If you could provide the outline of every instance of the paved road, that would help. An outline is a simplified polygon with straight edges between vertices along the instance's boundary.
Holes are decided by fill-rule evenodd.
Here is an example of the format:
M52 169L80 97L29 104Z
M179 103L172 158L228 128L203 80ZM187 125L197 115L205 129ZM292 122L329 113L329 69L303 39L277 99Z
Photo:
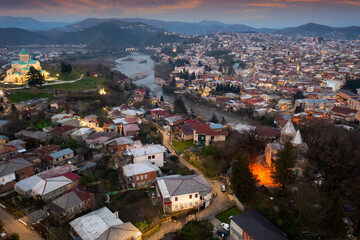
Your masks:
M56 81L51 83L45 82L43 85L43 86L56 85L69 83L73 83L78 81L82 79L84 77L83 73L78 79L72 80L67 81L58 79L51 78L51 80L49 77L49 80L54 81ZM24 89L27 87L16 87L12 88L7 88L4 90L17 90Z
M210 179L203 175L211 186L213 190L213 194L212 201L209 207L208 207L196 214L196 220L204 220L206 219L212 222L216 222L215 217L218 213L220 213L234 205L231 197L226 193L221 192L221 186L223 182L219 180L214 180ZM159 231L158 231L146 239L154 240L163 238L167 233L176 231L182 229L182 223L173 221L165 224L161 224ZM170 136L166 134L168 132L163 130L158 128L163 136L163 145L167 147L173 155L175 152L172 148L170 144ZM195 169L198 173L202 172L190 164L181 156L179 156L180 162L191 170Z
M4 224L5 231L10 234L13 233L18 233L20 237L20 239L25 240L39 240L44 239L35 231L31 230L21 223L10 214L4 210L5 209L0 208L0 218L1 220Z

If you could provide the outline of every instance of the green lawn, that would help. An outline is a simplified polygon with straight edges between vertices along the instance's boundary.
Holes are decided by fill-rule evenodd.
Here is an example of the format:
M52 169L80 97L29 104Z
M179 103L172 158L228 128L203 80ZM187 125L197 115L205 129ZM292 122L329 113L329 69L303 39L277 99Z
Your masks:
M60 71L54 70L49 70L50 76L56 79L62 80L65 81L69 81L74 80L80 78L81 74L75 70L70 73L61 73ZM60 76L57 76L58 75Z
M230 208L227 210L217 215L216 216L217 219L222 222L229 223L230 223L230 221L229 217L231 216L235 216L241 213L241 211L235 206L231 208Z
M5 97L11 102L18 103L22 101L26 101L36 97L45 98L49 98L49 100L52 100L53 98L53 94L49 93L42 93L36 94L36 95L30 92L13 92Z
M176 149L177 150L181 152L182 154L186 149L190 148L194 148L198 147L194 144L193 145L193 140L185 140L187 141L174 142L173 144Z
M102 84L104 80L100 78L88 77L83 77L82 79L73 83L67 83L54 85L46 86L42 86L41 89L50 89L69 90L81 90L96 89L97 87L97 85L102 85Z

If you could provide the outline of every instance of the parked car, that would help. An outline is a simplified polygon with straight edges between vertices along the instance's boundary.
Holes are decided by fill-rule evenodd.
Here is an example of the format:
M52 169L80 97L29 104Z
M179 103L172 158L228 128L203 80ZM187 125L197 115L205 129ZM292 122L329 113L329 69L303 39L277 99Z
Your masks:
M182 153L179 151L174 152L178 155L180 155Z
M228 236L228 233L224 231L219 230L217 231L216 232L217 236L222 237L220 238L224 238Z
M221 185L221 190L222 192L226 192L226 187L223 183L223 185Z
M228 232L229 230L230 232L230 228L229 224L225 223L221 223L221 226L224 230Z

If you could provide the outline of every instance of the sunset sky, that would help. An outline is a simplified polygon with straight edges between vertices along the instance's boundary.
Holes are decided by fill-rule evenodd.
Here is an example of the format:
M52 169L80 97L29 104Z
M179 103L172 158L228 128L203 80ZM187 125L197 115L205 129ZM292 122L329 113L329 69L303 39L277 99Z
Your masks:
M48 21L72 21L92 17L106 18L111 17L139 17L166 20L173 20L189 22L197 22L203 20L214 20L229 23L241 23L256 27L266 27L277 28L293 26L297 26L305 23L312 22L334 26L341 26L360 25L360 0L0 0L0 16L10 16L33 17L39 20Z

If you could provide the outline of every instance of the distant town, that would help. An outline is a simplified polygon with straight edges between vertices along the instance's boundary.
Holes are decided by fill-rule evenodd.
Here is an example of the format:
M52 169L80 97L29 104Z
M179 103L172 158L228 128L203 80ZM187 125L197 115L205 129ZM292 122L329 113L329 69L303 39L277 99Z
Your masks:
M19 45L0 48L0 225L1 239L130 239L251 239L255 240L306 239L358 239L360 232L360 163L359 159L360 149L360 42L356 40L334 40L321 37L287 36L276 34L254 33L217 32L200 35L179 34L180 41L108 50L91 48L85 44L73 45Z

